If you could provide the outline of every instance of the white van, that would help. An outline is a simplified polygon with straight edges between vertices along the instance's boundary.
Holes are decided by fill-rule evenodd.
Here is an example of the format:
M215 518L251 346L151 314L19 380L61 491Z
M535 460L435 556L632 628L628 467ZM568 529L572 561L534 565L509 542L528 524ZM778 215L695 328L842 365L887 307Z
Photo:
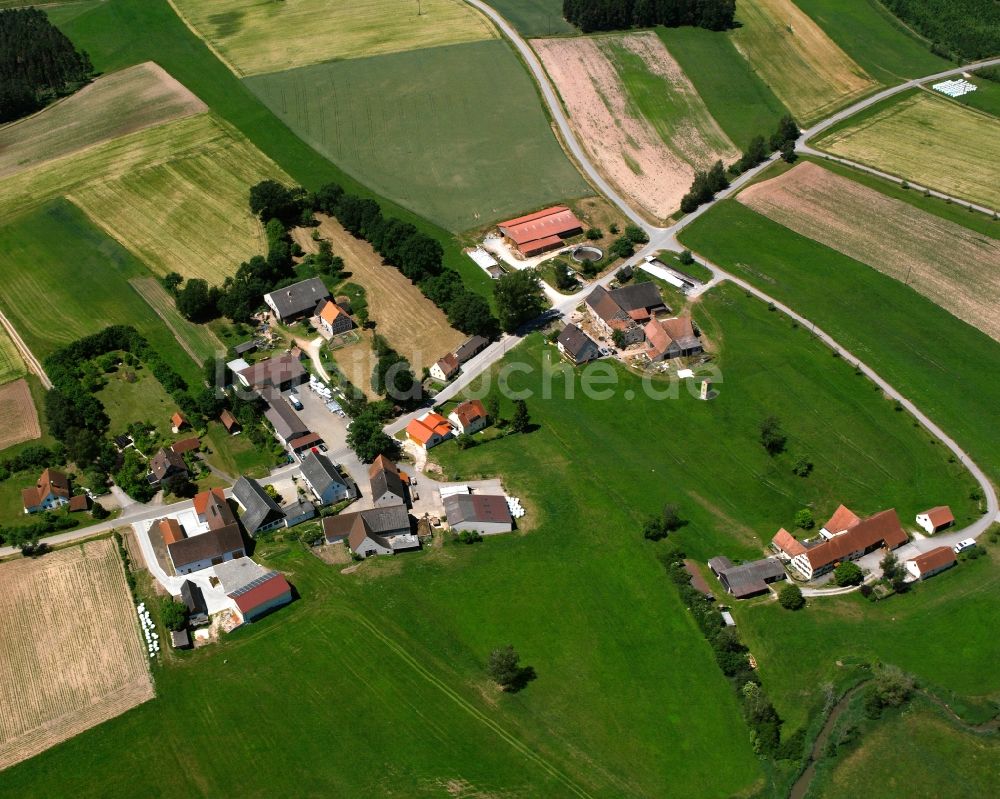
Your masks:
M958 542L953 548L954 552L958 554L965 550L975 546L976 544L976 540L970 538Z
M299 411L303 410L303 406L300 399L299 394L293 390L288 393L288 400L292 406L295 410Z

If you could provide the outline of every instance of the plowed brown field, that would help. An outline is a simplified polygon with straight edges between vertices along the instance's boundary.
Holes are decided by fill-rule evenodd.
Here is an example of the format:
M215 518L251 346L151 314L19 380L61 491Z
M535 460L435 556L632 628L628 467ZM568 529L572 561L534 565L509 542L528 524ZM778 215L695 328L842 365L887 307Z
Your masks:
M27 381L23 378L0 386L0 450L42 436L37 413Z

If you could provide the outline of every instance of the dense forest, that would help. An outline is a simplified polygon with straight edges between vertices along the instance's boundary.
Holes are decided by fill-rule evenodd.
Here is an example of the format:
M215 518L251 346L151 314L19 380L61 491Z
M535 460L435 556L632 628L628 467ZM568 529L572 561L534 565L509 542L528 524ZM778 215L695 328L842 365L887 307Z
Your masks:
M77 51L67 37L52 24L44 13L34 8L0 10L0 122L7 122L31 113L57 97L73 92L89 80L93 70L87 53Z
M994 0L882 0L883 4L913 29L932 41L934 50L942 55L960 60L974 60L1000 54L1000 4Z
M615 30L662 25L669 27L694 26L715 30L724 30L734 26L735 0L563 0L563 16L585 32L604 30Z

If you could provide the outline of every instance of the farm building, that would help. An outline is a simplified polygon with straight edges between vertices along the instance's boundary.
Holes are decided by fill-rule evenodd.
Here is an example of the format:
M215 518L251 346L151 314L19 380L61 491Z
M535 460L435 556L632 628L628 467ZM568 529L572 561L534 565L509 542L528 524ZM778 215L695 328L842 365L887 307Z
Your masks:
M68 506L69 513L87 511L90 507L90 499L88 495L84 493L71 496L67 508Z
M792 564L807 580L833 569L840 562L856 559L881 547L891 550L897 548L907 542L907 536L894 509L889 509L857 522L841 533L827 537L825 541L792 558ZM841 526L842 520L833 527ZM829 522L825 529L829 530Z
M195 583L185 579L180 588L180 601L184 603L188 611L188 624L192 626L201 626L210 622L207 610L207 605L201 588Z
M181 454L170 449L160 448L149 461L150 471L150 483L159 484L174 477L187 476L188 470Z
M21 490L24 513L29 514L53 509L69 503L71 494L69 481L65 474L56 470L47 468L41 474L34 487Z
M243 557L246 552L238 524L234 523L227 525L175 541L167 546L168 554L177 575L188 574L237 558Z
M499 230L523 257L531 257L562 246L565 239L583 233L582 224L568 207L560 205L551 207L537 212L499 223Z
M329 298L330 294L322 280L318 278L310 278L264 295L264 300L279 321L285 322L312 315L316 310L320 302Z
M233 353L240 357L251 353L257 350L258 346L257 342L254 340L249 340L233 346Z
M796 539L787 531L782 527L771 541L771 548L781 556L789 560L797 556L805 553L806 549L805 545Z
M595 324L610 337L618 330L624 337L626 346L639 343L645 339L644 326L658 315L669 313L670 309L663 301L658 288L654 284L646 282L629 285L609 291L598 285L588 296L585 302L589 313Z
M905 561L904 566L907 572L915 579L920 580L929 578L953 566L958 561L952 547L942 546L923 553L914 558Z
M955 518L949 506L938 506L916 515L915 520L917 524L929 534L932 534L949 527L954 524Z
M322 438L317 434L311 432L307 432L297 436L288 442L288 446L291 451L296 454L300 454L305 451L315 448L322 443Z
M292 527L316 517L316 508L314 504L304 497L297 494L295 499L281 508L284 519L284 523L286 527Z
M820 528L820 536L826 539L832 538L845 532L860 523L861 519L857 515L841 504L827 522Z
M560 353L576 365L581 365L598 358L600 354L597 344L584 333L579 327L571 323L566 325L557 340L557 347Z
M769 583L786 579L785 567L775 558L766 558L735 566L726 556L718 556L708 561L709 566L719 579L725 589L737 599L744 599L767 592Z
M429 373L431 377L442 382L446 382L450 380L459 372L460 366L457 356L453 353L449 353L440 359L430 368Z
M486 427L488 420L487 412L481 401L477 399L460 403L449 415L448 419L458 432L462 434L472 434Z
M320 327L330 335L337 335L353 329L354 323L349 314L337 303L329 298L321 302L317 315Z
M449 422L437 412L429 412L417 419L411 420L406 428L407 437L417 446L424 449L429 449L453 437L453 431Z
M463 365L489 345L489 341L484 337L476 335L471 337L456 349L454 354L458 361L459 365Z
M186 417L179 411L177 411L172 415L170 420L172 433L177 434L183 429L192 427Z
M264 568L249 558L243 557L216 567L216 574L227 597L232 600L234 613L241 623L249 623L258 619L273 610L291 602L292 598L291 588L284 576L278 572Z
M646 323L643 330L648 346L646 353L650 360L655 362L698 354L704 351L697 336L690 317L683 317L660 320L653 319Z
M193 499L193 507L199 521L207 525L213 530L236 522L236 518L228 504L223 490L219 487L197 493Z
M271 423L277 437L284 446L289 446L292 441L310 433L309 429L293 410L286 400L281 397L275 397L268 401L268 407L264 414L266 419Z
M242 428L238 421L228 409L224 409L220 415L219 420L229 435L235 435L241 432Z
M242 509L241 521L248 534L253 536L260 532L264 532L275 529L283 525L285 520L281 509L256 480L242 476L233 485L233 497Z
M308 381L309 376L306 370L302 365L298 356L293 353L285 353L280 356L260 361L236 372L237 378L245 387L254 389L262 392L268 389L275 389L280 392L289 390Z
M404 504L397 504L323 518L323 531L327 543L346 541L354 553L365 558L375 555L385 555L419 548L419 539L412 533L410 517Z
M369 476L372 500L375 506L397 505L406 501L406 484L399 471L397 466L383 455L379 455L369 469Z
M191 647L191 642L190 637L186 629L174 631L170 631L171 642L171 646L176 649L186 649Z
M477 531L483 534L495 534L509 532L513 529L513 521L506 497L494 495L462 494L454 494L444 498L444 505L449 527L455 531Z
M328 505L353 497L354 493L352 486L348 483L328 457L322 454L309 452L303 458L301 464L301 474L309 488L321 505Z
M199 450L201 444L198 437L189 437L173 443L170 448L174 452L182 455L187 452Z
M506 273L494 257L480 246L474 249L466 251L470 258L492 279L498 279Z

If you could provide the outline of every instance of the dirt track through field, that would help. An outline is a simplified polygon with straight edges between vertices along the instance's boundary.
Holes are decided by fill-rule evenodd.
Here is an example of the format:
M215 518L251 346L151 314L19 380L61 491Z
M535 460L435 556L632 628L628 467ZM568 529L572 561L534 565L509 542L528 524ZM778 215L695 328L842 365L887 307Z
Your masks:
M780 176L744 189L737 198L741 203L787 227L912 286L917 291L1000 342L1000 316L996 311L1000 298L1000 242L895 199L806 161Z
M319 214L320 225L318 229L321 236L330 241L334 255L343 257L346 271L351 273L350 281L365 287L370 319L376 322L375 332L385 338L393 348L409 360L416 375L459 345L466 337L449 325L445 314L428 299L395 267L383 264L381 259L364 240L354 238L335 219ZM316 252L319 244L311 239L311 229L300 228L293 231L293 238L307 252Z
M0 566L0 670L0 770L19 762L154 697L153 687L132 601L114 542L107 539L55 552L37 560L19 560Z
M693 86L655 34L641 33L616 36L535 40L531 42L559 91L579 139L597 166L624 194L656 219L664 219L678 209L682 197L689 189L696 169L708 168L715 160L736 158L737 151L705 109ZM685 108L672 119L647 120L634 108L621 75L612 60L616 47L641 58L648 72L663 79L674 102Z
M27 381L22 378L0 387L0 450L27 441L39 438L41 434L39 419Z

